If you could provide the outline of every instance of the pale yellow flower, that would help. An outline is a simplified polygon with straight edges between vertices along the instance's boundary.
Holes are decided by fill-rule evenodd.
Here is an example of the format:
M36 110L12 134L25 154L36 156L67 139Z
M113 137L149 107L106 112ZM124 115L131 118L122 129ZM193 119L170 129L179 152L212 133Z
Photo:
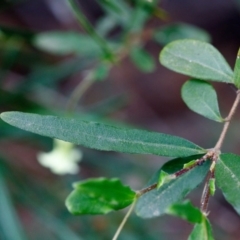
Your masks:
M78 162L81 160L82 156L82 152L78 149L76 149L74 144L60 140L56 139L54 139L54 146L52 151L46 153L44 152L40 152L37 157L38 160L41 165L50 169L53 173L61 175L68 174L76 174L79 170Z

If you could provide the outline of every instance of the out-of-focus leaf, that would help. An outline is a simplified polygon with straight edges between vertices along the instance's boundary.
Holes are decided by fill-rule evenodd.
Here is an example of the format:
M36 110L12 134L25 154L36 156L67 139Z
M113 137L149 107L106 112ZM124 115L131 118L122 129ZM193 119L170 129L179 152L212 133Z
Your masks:
M101 64L94 69L94 79L97 81L101 81L105 80L109 73L109 65L107 65L103 63L104 64Z
M240 49L239 49L236 60L234 70L234 82L238 89L239 87L240 89Z
M43 50L54 54L58 54L62 55L67 54L73 54L73 53L82 55L87 56L97 56L101 55L102 51L100 46L90 37L84 34L82 34L75 32L67 32L53 31L51 32L41 33L36 35L33 42L36 47Z
M214 240L212 233L211 225L210 225L209 221L206 217L202 216L202 220L201 223L197 223L194 227L194 228L189 237L188 240Z
M1 119L12 125L31 132L50 137L78 144L84 145L84 146L96 149L110 151L116 151L129 153L152 154L167 156L176 156L183 157L195 154L205 153L207 151L184 139L174 136L154 132L150 132L142 130L129 129L119 128L102 124L100 123L80 121L79 119L74 119L51 116L43 116L35 114L16 112L6 112L1 114Z
M96 24L96 30L100 36L105 37L110 31L114 29L117 25L116 19L113 18L113 17L106 15L108 16L105 16L99 20Z
M146 51L145 50L138 47L133 47L130 52L130 56L132 60L137 67L144 72L150 72L154 71L155 67L155 62L152 56Z
M66 201L66 205L68 209L71 213L76 215L89 214L105 214L109 212L114 210L118 210L126 207L134 201L136 194L135 192L131 190L128 186L124 186L119 179L114 178L114 179L99 178L97 179L89 179L85 181L74 183L74 189L72 193L68 197Z
M211 38L207 32L195 26L187 24L181 23L174 23L169 25L168 25L155 31L154 35L154 39L158 42L163 45L165 45L173 41L183 39L193 39L202 41L206 42L210 42Z
M160 61L162 65L176 72L184 74L195 78L222 82L233 83L233 72L224 58L218 50L208 43L190 39L188 40L179 40L172 42L164 47L160 54Z
M131 9L129 5L123 0L110 0L112 1L104 0L100 0L102 1L98 1L98 2L108 15L115 19L115 21L119 23L123 28L126 28L128 25L131 19L132 10ZM113 4L114 6L114 11L113 8ZM111 6L109 5L110 3L111 5Z
M22 240L27 239L20 224L18 217L16 213L8 192L7 187L5 183L1 171L0 174L0 190L1 194L0 201L0 213L1 211L0 218L0 235L1 239L8 240Z
M204 81L196 80L189 80L183 85L182 92L182 97L187 106L193 111L206 117L212 120L219 122L223 122L224 120L221 116L219 109L217 97L215 90L212 86L212 85Z
M19 89L19 91L23 91L26 92L26 90L33 89L38 89L40 85L51 86L55 86L56 82L60 81L69 76L84 69L89 65L90 61L88 60L80 61L80 59L70 59L72 60L68 60L64 61L52 66L46 65L39 65L33 69L32 70L32 71L28 76L26 80L26 84L23 84Z
M202 219L202 214L200 210L192 205L192 203L188 200L185 201L181 203L176 203L172 205L167 209L166 213L172 215L179 217L192 223L201 223Z
M155 189L148 192L142 195L139 199L136 205L136 212L138 216L145 218L151 218L159 216L165 213L170 206L175 203L182 200L188 193L199 185L205 177L210 167L210 161L206 161L202 166L198 166L177 178L163 185L159 189Z
M240 191L240 163L239 165L240 160L240 156L232 154L221 154L219 160L217 161L215 173L217 186L221 189L227 201L234 207L236 211L240 214L240 197L239 199Z
M122 10L120 6L118 5L116 1L108 0L99 0L99 4L100 3L106 7L112 10L118 14L121 14Z

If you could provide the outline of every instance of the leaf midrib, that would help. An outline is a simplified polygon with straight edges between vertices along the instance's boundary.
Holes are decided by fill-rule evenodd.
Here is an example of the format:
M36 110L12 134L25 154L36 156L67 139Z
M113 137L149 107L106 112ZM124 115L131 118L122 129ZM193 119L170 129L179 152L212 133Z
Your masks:
M219 71L218 72L216 68L212 68L208 66L210 65L207 65L197 62L195 58L194 60L190 60L194 63L209 69L217 73L227 77L227 78L231 80L231 82L233 82L232 79L233 78L229 75L227 75L223 72ZM165 51L170 53L172 56L177 57L188 62L190 61L188 59L173 53L173 52L167 49Z

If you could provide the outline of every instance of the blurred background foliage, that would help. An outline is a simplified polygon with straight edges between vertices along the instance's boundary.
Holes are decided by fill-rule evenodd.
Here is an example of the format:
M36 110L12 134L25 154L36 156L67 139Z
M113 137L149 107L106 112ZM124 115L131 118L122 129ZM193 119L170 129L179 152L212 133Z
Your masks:
M92 0L84 1L50 0L1 0L0 8L0 111L23 111L36 113L60 115L75 114L84 119L96 121L103 121L111 124L132 126L180 136L188 139L206 148L211 148L218 136L221 126L197 115L187 109L180 97L180 87L187 78L162 68L158 62L158 54L164 45L174 40L182 38L192 38L211 42L219 49L233 67L240 40L240 14L239 1L216 0L212 1L122 0ZM91 177L117 177L134 189L141 189L151 176L166 160L165 158L100 152L79 147L83 154L79 174L58 176L41 166L37 160L38 153L42 151L49 152L53 147L52 140L13 128L0 121L0 240L47 239L73 240L78 239L111 239L126 210L104 216L92 216L76 217L69 214L64 205L65 199L72 189L72 182ZM192 227L190 224L169 216L150 220L143 220L132 215L119 239L137 240L172 239L186 239ZM226 202L221 194L217 192L210 204L210 215L216 239L239 239L240 218ZM239 112L225 141L225 150L239 154ZM223 115L227 114L230 105L234 97L234 92L224 84L214 84L217 89ZM200 192L196 190L191 196L194 203L198 204Z

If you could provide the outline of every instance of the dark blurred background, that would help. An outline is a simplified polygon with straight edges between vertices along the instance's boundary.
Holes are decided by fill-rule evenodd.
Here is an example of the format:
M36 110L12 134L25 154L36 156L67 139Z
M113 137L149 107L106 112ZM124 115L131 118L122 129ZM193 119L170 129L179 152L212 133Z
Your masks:
M125 212L113 213L106 216L92 216L76 217L67 212L63 202L71 190L72 182L91 177L117 177L136 190L142 188L151 176L167 159L154 156L143 156L100 152L81 148L84 157L80 163L80 172L76 175L57 176L39 164L36 157L38 152L52 150L52 140L26 133L1 122L0 127L0 177L0 240L35 239L111 239ZM70 31L85 32L76 20L66 0L0 0L0 111L20 111L57 114L64 113L69 98L73 91L84 78L86 71L93 66L94 60L87 57L78 57L71 55L58 55L43 51L32 44L32 39L38 34L49 31ZM121 61L113 66L105 80L96 82L82 96L77 107L76 114L100 114L94 120L100 116L109 121L180 136L206 148L213 147L220 133L222 126L190 111L182 101L180 93L182 84L189 78L170 71L160 65L157 58L163 46L153 41L150 36L144 43L144 48L155 58L156 66L154 71L147 73L139 70L132 62L128 55ZM211 36L211 43L221 52L233 68L240 41L240 1L228 0L197 1L187 0L163 0L158 4L165 17L150 17L146 23L145 29L159 28L171 23L180 22L191 24L203 29ZM193 226L170 216L149 220L141 220L133 214L123 231L119 239L170 239L186 239ZM210 217L216 239L239 240L240 230L240 218L218 190L210 202ZM97 26L106 13L96 0L79 0L80 7L93 26ZM224 151L240 154L239 143L239 120L240 114L238 110L223 146ZM222 115L226 116L235 97L235 91L225 84L215 83ZM108 34L108 38L117 38L123 29L117 26ZM191 194L192 201L198 205L201 187ZM130 6L134 6L134 1L126 1Z

